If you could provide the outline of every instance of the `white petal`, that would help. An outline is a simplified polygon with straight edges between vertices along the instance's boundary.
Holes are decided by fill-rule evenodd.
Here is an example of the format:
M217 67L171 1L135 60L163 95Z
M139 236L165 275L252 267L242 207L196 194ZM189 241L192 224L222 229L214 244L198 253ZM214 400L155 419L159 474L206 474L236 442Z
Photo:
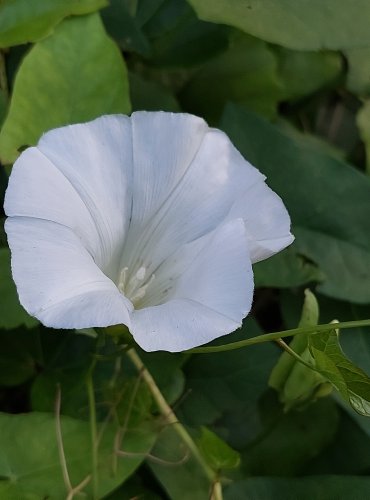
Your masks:
M290 232L291 221L288 213L280 197L267 186L265 182L259 182L250 189L237 198L228 216L228 220L238 217L242 217L245 221L248 240L252 263L263 260L278 252L288 246L293 242L294 238Z
M104 275L80 240L69 228L53 222L25 217L12 217L7 219L5 226L12 255L12 270L21 303L30 314L36 317L47 326L58 328L79 328L100 327L122 323L130 326L129 311L132 307L131 303L120 293L112 281Z
M14 164L6 193L4 208L7 216L33 217L53 221L66 226L73 230L82 240L93 255L98 257L100 250L100 242L94 221L84 202L67 179L38 148L28 148Z
M132 136L130 119L125 116L112 115L102 117L88 123L68 126L53 130L45 134L39 141L38 148L55 166L72 186L87 208L95 224L101 247L102 258L106 263L120 257L114 253L121 250L130 218L132 198ZM70 213L68 197L65 201L66 212ZM117 268L112 271L112 275L117 274L119 262L117 262ZM45 193L45 186L40 182L40 188Z
M253 296L253 279L243 219L237 219L227 223L203 239L204 247L200 250L198 245L194 245L193 261L174 285L171 299L162 304L134 311L131 316L131 332L139 345L147 351L163 350L174 352L185 350L208 342L233 331L241 325L242 319L249 313ZM184 248L185 257L183 262L180 250L177 257L180 267L185 262L189 263L189 248Z
M131 115L134 162L132 225L145 224L160 207L172 191L181 180L189 165L195 156L202 142L204 135L208 129L207 124L200 118L189 114L157 112L136 112Z
M161 262L180 247L188 242L192 241L213 230L224 220L236 198L247 189L264 179L261 173L247 162L234 147L226 135L221 131L210 129L204 136L202 143L188 168L172 191L168 193L168 197L153 217L140 238L136 238L135 242L129 246L131 253L131 258L126 265L132 265L132 257L140 256L141 261L148 267L148 274L152 273Z

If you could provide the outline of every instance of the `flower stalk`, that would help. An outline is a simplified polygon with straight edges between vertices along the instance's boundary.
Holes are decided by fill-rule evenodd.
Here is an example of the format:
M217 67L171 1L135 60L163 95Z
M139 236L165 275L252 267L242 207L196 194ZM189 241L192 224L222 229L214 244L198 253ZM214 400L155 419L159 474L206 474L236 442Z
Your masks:
M177 417L165 399L152 376L136 352L132 347L127 353L129 358L141 375L143 380L147 385L152 395L158 406L160 412L167 424L171 425L180 438L185 444L206 475L212 485L218 484L217 489L213 488L212 499L215 500L222 500L222 490L216 474L206 462L192 438L183 425L179 421Z

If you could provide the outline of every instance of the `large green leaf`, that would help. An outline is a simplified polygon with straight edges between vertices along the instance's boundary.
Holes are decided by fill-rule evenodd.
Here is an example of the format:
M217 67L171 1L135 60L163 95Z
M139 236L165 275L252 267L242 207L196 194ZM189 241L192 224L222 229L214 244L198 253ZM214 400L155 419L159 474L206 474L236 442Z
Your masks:
M107 113L126 113L130 111L127 74L124 62L118 48L106 34L98 15L93 15L70 19L60 24L53 35L37 43L24 59L17 74L9 112L0 135L0 157L3 162L12 162L16 159L20 146L35 144L43 132L62 125L86 121Z
M370 477L344 476L330 476L320 475L316 476L299 478L276 478L266 477L250 478L235 482L226 489L224 496L225 500L294 500L332 500L336 499L349 500L358 500L367 498L370 487Z
M274 126L256 115L234 105L229 105L225 111L222 122L222 127L245 157L267 175L267 182L282 198L287 207L293 221L293 233L296 237L295 247L300 254L317 263L325 278L318 286L318 290L329 296L361 303L370 302L370 195L370 179L348 164L320 149L311 140L307 140L304 135L290 132L289 128Z
M80 15L95 11L107 4L107 0L81 0L77 1L73 0L5 0L0 3L0 47L6 47L36 41L48 35L59 22L65 17L72 15Z
M29 316L20 304L19 301L15 285L12 278L10 263L10 251L6 248L1 248L0 251L0 314L0 328L15 328L23 324L29 327L36 325L38 322L36 319Z
M180 97L187 110L206 117L207 120L213 123L217 122L228 99L245 105L254 110L270 116L275 114L277 103L282 97L282 86L278 76L277 59L265 42L236 32L231 39L229 49L207 63L198 70L186 86Z
M61 463L57 443L56 420L54 415L45 413L31 413L19 415L0 414L0 492L1 498L12 500L19 498L51 498L55 500L64 500L67 496L67 489L63 480ZM112 463L113 447L116 429L109 424L105 429L98 447L98 494L100 499L122 483L140 464L153 445L155 436L149 426L128 430L123 438L122 446L125 452L135 454L127 457L119 457L117 471L113 471ZM67 467L72 486L75 487L91 474L91 444L90 427L88 422L61 416L61 431ZM88 498L92 498L92 482L90 479L83 490Z
M370 5L368 0L358 0L354 3L349 4L346 0L288 0L189 0L190 4L194 7L200 18L205 20L234 26L262 39L294 49L312 50L323 49L341 49L364 46L370 42L369 20L370 14Z

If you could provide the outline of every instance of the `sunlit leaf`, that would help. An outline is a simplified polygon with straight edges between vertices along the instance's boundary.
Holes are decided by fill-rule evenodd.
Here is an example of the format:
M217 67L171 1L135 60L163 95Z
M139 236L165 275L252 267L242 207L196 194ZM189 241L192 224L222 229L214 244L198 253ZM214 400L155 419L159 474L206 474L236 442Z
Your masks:
M87 121L103 114L125 112L130 110L128 90L128 80L124 62L118 48L106 34L99 17L95 14L67 20L60 24L53 35L37 43L25 57L17 73L9 112L0 134L0 159L6 163L12 162L17 158L19 147L35 144L43 132L62 125ZM39 97L30 100L31 95Z

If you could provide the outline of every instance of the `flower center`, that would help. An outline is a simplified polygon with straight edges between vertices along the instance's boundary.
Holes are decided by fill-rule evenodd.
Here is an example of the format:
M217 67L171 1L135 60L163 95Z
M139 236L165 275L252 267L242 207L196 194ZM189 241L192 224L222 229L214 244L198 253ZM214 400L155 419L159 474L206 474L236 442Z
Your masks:
M142 266L131 276L130 275L128 267L122 268L119 276L118 287L119 291L127 297L133 304L137 308L139 301L143 299L149 286L153 281L156 275L152 274L148 279L147 275L147 271L146 267Z

